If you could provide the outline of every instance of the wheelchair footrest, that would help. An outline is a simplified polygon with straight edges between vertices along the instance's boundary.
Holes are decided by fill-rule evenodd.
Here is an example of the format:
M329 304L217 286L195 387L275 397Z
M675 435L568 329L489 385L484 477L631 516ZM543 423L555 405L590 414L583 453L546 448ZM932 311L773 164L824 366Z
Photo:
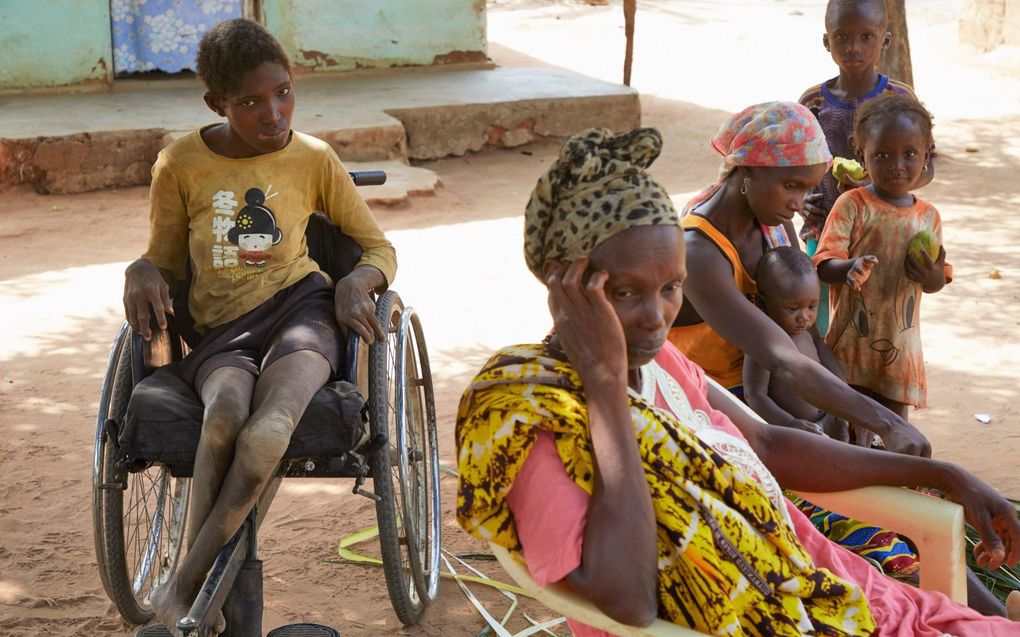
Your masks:
M166 626L161 624L156 624L152 625L146 626L140 628L134 633L134 637L173 637L172 633L168 630Z
M308 623L298 623L279 627L272 630L268 633L267 637L341 637L340 632L332 628L323 625Z

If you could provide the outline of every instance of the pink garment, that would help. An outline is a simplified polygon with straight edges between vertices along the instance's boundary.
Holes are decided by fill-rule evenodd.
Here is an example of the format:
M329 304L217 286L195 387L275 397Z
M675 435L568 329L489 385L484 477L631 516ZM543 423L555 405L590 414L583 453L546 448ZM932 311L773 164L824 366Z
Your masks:
M877 637L941 637L946 634L958 637L1020 636L1020 624L998 617L985 617L966 607L954 603L941 593L921 590L883 575L861 558L826 539L792 503L784 501L797 535L818 566L826 567L839 576L857 583L863 590L878 626ZM563 579L580 564L589 495L569 479L557 453L553 436L549 431L539 431L537 440L515 481L508 498L527 564L536 583L543 586ZM714 427L742 439L742 435L725 414L712 408L708 402L706 381L702 370L669 343L654 361L680 384L693 409L703 411ZM567 621L576 637L612 637L607 633L575 621ZM670 409L660 390L656 392L656 406Z
M580 565L584 530L587 514L589 495L569 478L556 450L553 433L540 429L535 445L518 474L507 500L514 517L525 560L535 582L542 587L561 580ZM611 634L568 618L567 622L575 637L613 637Z

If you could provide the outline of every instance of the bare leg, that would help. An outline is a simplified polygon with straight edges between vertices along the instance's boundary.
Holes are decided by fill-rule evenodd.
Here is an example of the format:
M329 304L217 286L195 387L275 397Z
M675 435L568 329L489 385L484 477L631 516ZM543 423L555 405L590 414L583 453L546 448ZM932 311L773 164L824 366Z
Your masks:
M909 405L886 398L876 393L873 396L875 400L907 422L908 421L909 409Z
M1006 616L1006 608L980 581L973 572L967 570L968 606L983 615L988 616Z
M851 444L866 448L872 448L876 435L874 432L855 425L850 425L852 435ZM873 391L865 387L854 385L850 385L854 390L877 401L878 397Z
M236 439L242 426L249 418L256 377L243 369L235 367L222 367L212 372L202 386L202 400L205 407L201 436L196 454L191 493L188 534L188 546L193 545L196 537L211 509L233 458Z
M909 405L889 399L868 388L855 385L851 385L856 391L871 398L906 421L908 421ZM857 435L856 445L870 448L875 437L875 433L859 428L855 428Z
M204 522L174 575L152 598L153 606L160 621L172 629L186 613L219 550L237 530L274 475L296 425L315 392L326 382L330 371L328 362L319 353L307 350L292 353L277 360L265 370L255 383L251 415L237 436L234 455L221 488Z

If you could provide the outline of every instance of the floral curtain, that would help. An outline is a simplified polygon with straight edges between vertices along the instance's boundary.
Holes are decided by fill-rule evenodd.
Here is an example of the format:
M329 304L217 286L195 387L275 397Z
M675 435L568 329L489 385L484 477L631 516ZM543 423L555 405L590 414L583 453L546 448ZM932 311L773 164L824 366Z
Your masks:
M242 17L242 0L111 0L111 10L115 75L158 70L173 73L186 69L193 69L198 43L206 31L221 20Z

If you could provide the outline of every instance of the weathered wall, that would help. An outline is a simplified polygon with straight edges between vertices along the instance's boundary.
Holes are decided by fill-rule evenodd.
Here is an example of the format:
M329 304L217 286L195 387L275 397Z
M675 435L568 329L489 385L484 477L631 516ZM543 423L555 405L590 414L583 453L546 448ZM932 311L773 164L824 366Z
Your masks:
M298 68L320 71L485 61L487 48L484 0L262 0L262 17L268 29L277 36ZM109 2L105 0L0 0L0 90L70 85L107 84L112 81L112 47Z
M379 68L397 66L439 64L455 62L485 62L487 48L486 37L485 0L303 0L299 3L292 0L262 0L262 13L266 26L280 41L296 66L315 71L338 71L359 68Z
M112 50L109 2L93 0L0 0L0 89L59 86L72 84L107 83L112 77Z
M959 36L961 42L975 46L984 50L990 50L1002 45L1020 46L1020 0L965 0L961 9L959 21Z

